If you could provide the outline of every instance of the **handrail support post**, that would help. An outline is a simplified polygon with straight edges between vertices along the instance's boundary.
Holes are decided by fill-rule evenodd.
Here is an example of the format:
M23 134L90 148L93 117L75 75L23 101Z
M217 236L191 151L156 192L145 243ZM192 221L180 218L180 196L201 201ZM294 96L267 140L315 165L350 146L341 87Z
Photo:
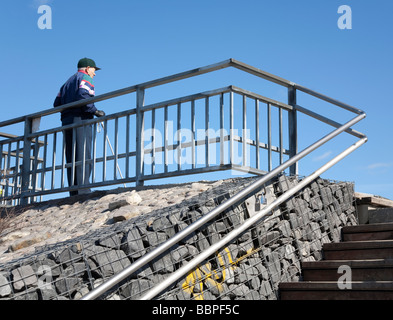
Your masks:
M294 107L291 111L288 112L288 126L289 142L290 158L294 157L298 151L297 128L297 112L295 106L296 106L297 102L296 93L296 88L293 86L288 86L288 104ZM296 161L289 169L290 175L298 175L298 164Z
M144 169L143 167L144 147L144 113L142 109L144 105L145 89L140 87L137 88L136 97L137 101L136 102L136 186L143 186L144 182L142 178Z
M23 146L23 152L22 173L21 194L20 205L28 205L28 199L30 179L30 167L31 163L30 159L31 145L32 144L31 139L27 137L32 133L32 124L33 120L27 116L25 119L24 131Z

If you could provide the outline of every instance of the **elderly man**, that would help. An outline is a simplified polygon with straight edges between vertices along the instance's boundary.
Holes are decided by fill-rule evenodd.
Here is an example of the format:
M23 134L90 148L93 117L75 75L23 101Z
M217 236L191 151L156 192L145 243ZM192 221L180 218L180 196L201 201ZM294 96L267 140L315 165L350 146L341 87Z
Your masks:
M93 97L95 94L93 80L96 71L101 69L96 66L95 60L87 58L81 58L78 63L78 72L68 79L61 88L54 102L54 107L56 107L69 103ZM64 130L65 138L66 158L67 164L72 163L73 158L77 162L83 160L83 154L85 154L85 161L91 159L92 137L92 125L83 125L72 129ZM105 116L105 113L95 107L94 103L89 103L83 106L74 108L69 108L61 112L61 120L63 126L73 124L83 124L86 120L95 118L94 116L100 117ZM84 172L82 165L76 165L73 178L71 167L67 168L67 176L69 186L82 186L88 184L91 173L91 164L86 164ZM73 191L70 191L70 196L75 195L89 193L91 189L86 188ZM73 146L74 131L75 133L75 150Z

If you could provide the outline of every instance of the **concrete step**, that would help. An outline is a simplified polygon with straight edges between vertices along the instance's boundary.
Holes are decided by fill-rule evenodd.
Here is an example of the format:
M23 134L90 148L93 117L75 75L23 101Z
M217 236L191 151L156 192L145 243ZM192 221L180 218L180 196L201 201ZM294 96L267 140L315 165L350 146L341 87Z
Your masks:
M303 281L299 282L284 282L279 284L280 300L393 300L393 223L384 223L370 224L342 227L342 242L334 243L327 243L323 245L323 261L301 262ZM344 266L344 270L339 271L340 266ZM344 288L340 288L340 284L344 284ZM347 282L348 278L352 282Z
M393 300L393 281L356 281L350 282L351 288L345 289L340 289L337 281L304 281L302 282L290 282L280 283L279 287L281 300Z
M327 243L323 245L323 252L324 260L354 260L377 259L393 259L393 240L368 240L366 241L349 241L334 243Z
M386 240L393 239L393 223L379 223L375 224L368 224L352 226L347 226L342 228L342 235L343 241L351 241L374 240Z
M340 277L342 277L344 273L348 276L345 271L338 272L341 266L346 266L350 267L351 273L351 277L353 281L389 281L393 280L393 259L372 259L368 260L328 260L309 262L302 262L302 272L304 281L338 281Z

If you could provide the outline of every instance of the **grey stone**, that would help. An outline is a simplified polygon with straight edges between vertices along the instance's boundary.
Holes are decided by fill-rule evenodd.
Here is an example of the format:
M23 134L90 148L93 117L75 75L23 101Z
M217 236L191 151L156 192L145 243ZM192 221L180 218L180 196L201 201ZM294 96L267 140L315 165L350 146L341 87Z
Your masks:
M257 269L258 271L258 276L265 280L269 279L269 275L267 270L265 266L262 263L261 259L249 259L251 262L253 267Z
M276 252L271 252L270 254L266 256L267 261L267 265L266 266L273 282L275 282L279 281L281 272L281 266L279 256L280 255Z
M79 286L82 280L76 277L60 277L55 281L55 285L57 292L61 295L66 295L70 297L76 291Z
M166 233L162 232L154 232L146 231L146 239L148 243L148 247L155 247L164 242L168 239Z
M109 210L113 210L121 207L130 205L134 206L139 204L142 200L142 199L138 193L134 190L133 190L130 195L126 196L124 199L116 200L112 202L109 203L108 208Z
M108 237L103 238L98 240L98 244L101 246L114 249L120 249L121 242L120 238L118 234L113 234Z
M278 231L271 231L261 237L260 241L262 245L268 244L275 241L279 239L280 235L280 232Z
M188 248L186 246L182 245L180 247L179 245L176 249L172 250L172 256L174 260L174 262L179 262L185 259L189 254Z
M86 270L86 266L84 262L78 262L80 263L76 263L69 266L64 270L62 275L65 277L81 277L85 274Z
M112 217L114 222L129 220L140 215L142 211L140 207L139 206L131 205L125 205L114 210L113 213Z
M248 241L250 242L244 242L239 244L238 247L239 252L238 255L242 257L248 254L254 249L254 245L252 241Z
M277 226L277 230L278 228L282 236L286 237L290 237L292 232L290 224L287 220L281 220Z
M174 236L176 232L174 226L167 217L159 217L154 220L151 226L152 230L158 232L156 231L164 232L166 233L168 237L170 237Z
M260 300L260 295L258 291L254 290L250 290L245 296L245 300Z
M74 300L78 300L80 299L89 293L90 290L89 289L87 285L84 285L79 288L78 289L74 295Z
M316 239L320 239L321 237L321 231L318 223L314 222L310 222L306 227L307 240L312 241Z
M310 246L309 242L305 241L303 241L297 240L296 243L300 256L304 258L304 257L308 257L310 254Z
M16 300L30 300L28 301L34 300L38 300L38 293L35 291L22 291L24 292L17 293L14 297L13 299Z
M292 186L292 184L289 178L285 175L281 175L278 179L278 184L277 184L279 192L284 193L289 190Z
M311 189L314 196L315 196L319 195L319 190L320 188L317 182L315 181L313 181L310 186Z
M102 275L102 277L109 277L120 272L130 265L131 263L124 252L121 250L115 250L98 246L92 246L85 249L85 253L87 258L93 261L96 267L94 271Z
M82 255L76 251L75 247L73 246L70 247L67 247L61 251L61 252L57 258L57 260L56 262L60 264L64 264L66 266L72 265L71 264L79 261L82 259Z
M220 234L217 232L215 224L209 224L204 231L207 237L208 241L212 244L213 244L219 241L221 238Z
M234 297L243 297L247 295L250 291L250 289L244 284L232 284L230 285L229 286L229 290L231 291L231 295Z
M144 279L134 279L124 285L120 286L120 296L126 299L135 300L136 300L142 296L146 291L154 287L154 285L150 280Z
M307 187L303 189L302 196L304 200L308 203L310 200L312 192L310 188L308 187Z
M214 299L219 296L223 293L223 289L222 285L218 283L214 280L210 278L207 278L204 282L204 284L210 292L211 294L215 296Z
M121 242L122 242L121 248L126 254L132 258L138 258L146 254L146 251L143 244L142 237L137 226L131 228L125 235Z
M54 287L50 285L45 285L47 286L41 287L39 288L39 292L41 296L41 299L39 300L52 300L56 298L57 297L57 293Z
M199 253L198 249L195 246L187 244L184 246L186 246L189 252L190 257L191 256L195 256L199 254Z
M193 245L198 239L198 237L195 232L192 232L186 237L181 240L180 243L185 244ZM178 222L177 227L179 231L179 232L188 227L188 224L183 221L179 221L181 222Z
M178 294L177 292L176 295L177 299L180 300L191 300L191 298L192 294L190 290L179 290Z
M293 229L295 229L299 226L298 219L298 215L295 213L289 213L288 215L289 221L291 225L292 230Z
M285 249L284 258L293 262L297 261L296 260L296 250L292 245L288 244L284 246Z
M210 246L210 244L206 237L206 236L202 235L204 234L199 233L198 235L198 239L195 244L199 251L201 252L209 248Z
M46 257L44 257L41 259L39 258L32 264L31 265L35 273L39 276L46 274L50 275L50 277L56 277L60 275L62 271L62 269L60 265L53 260Z
M314 210L322 210L323 208L323 204L319 196L315 196L310 199L310 207Z
M12 291L10 284L6 277L2 274L0 274L0 296L2 297L10 295Z
M18 291L24 288L28 288L34 286L36 286L38 280L36 275L33 269L30 265L25 265L13 270L12 272L13 280L13 285L14 289Z
M227 232L227 229L225 223L221 221L218 221L214 224L216 224L216 228L217 232L222 234Z
M152 267L154 271L160 274L170 273L174 271L174 262L170 253L168 253L158 257L157 259L152 261Z

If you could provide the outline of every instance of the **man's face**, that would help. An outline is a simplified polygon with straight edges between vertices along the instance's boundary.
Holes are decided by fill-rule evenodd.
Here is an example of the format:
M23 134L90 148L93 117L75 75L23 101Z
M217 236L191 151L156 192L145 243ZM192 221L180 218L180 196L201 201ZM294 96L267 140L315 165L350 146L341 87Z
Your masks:
M86 71L91 78L94 78L96 69L92 67L88 67L87 66Z

